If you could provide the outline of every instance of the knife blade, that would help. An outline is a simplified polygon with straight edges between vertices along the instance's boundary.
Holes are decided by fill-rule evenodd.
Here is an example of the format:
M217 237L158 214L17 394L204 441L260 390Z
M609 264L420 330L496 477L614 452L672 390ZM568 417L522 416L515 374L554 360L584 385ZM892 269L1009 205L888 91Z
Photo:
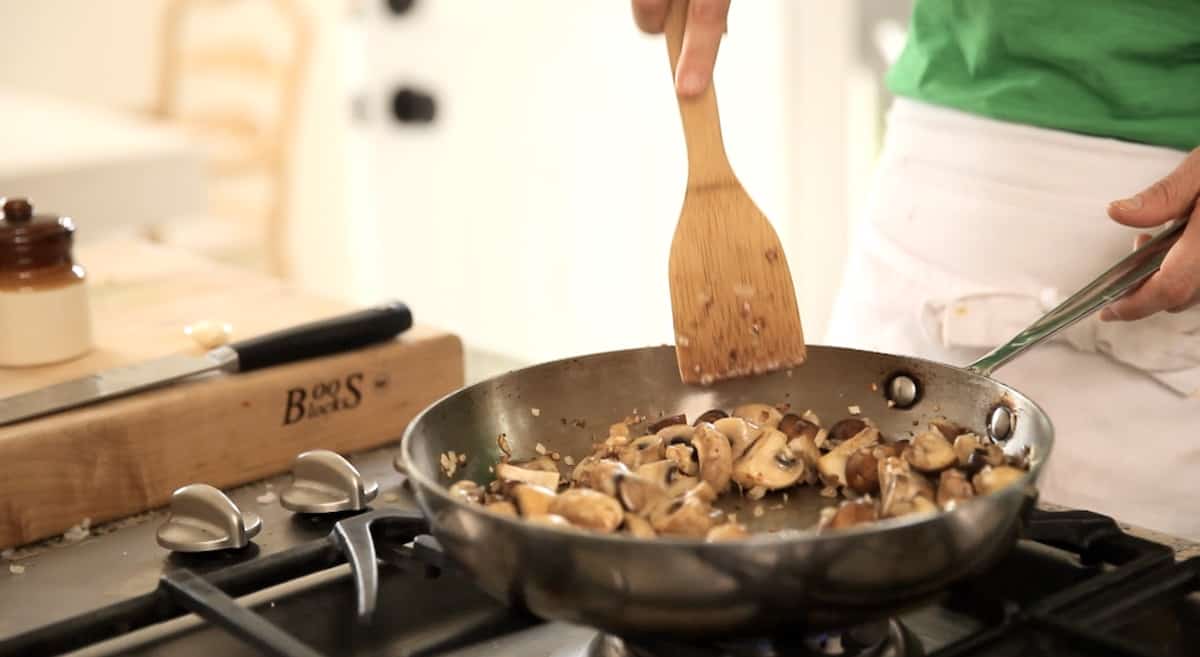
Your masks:
M210 372L238 373L350 350L395 337L412 326L412 313L404 303L392 302L384 305L290 328L216 348L200 356L177 354L105 371L0 400L0 426L34 418L132 394Z

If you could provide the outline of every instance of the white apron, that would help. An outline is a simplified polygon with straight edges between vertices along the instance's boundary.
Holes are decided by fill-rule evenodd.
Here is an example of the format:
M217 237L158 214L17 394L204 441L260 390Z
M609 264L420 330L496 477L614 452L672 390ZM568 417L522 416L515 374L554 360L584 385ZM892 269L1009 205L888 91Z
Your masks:
M864 215L851 239L851 253L825 340L829 344L906 354L964 366L1006 339L1129 252L1137 231L1115 224L1104 212L1109 201L1132 195L1171 171L1187 154L1178 151L1001 122L900 98L889 112L887 136ZM994 377L1017 388L1043 406L1056 428L1057 440L1040 490L1043 500L1113 515L1120 520L1199 540L1200 532L1200 308L1177 314L1162 313L1142 322L1102 324L1094 317L1000 368Z

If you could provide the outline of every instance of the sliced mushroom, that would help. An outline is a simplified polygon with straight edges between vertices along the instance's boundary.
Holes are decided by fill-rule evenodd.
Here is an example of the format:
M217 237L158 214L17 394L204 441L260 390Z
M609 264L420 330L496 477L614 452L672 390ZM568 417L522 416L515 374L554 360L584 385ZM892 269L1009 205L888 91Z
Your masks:
M861 449L875 445L879 439L879 433L875 428L864 425L862 430L852 437L843 441L827 453L820 457L818 464L818 470L825 485L843 485L847 484L846 463L850 456Z
M692 440L699 462L699 478L707 483L719 494L727 490L729 486L733 467L732 451L730 441L712 426L707 424L696 427Z
M686 495L676 500L659 506L651 514L649 519L653 528L661 534L701 537L705 536L713 523L711 506L707 503L695 496Z
M985 495L993 493L1006 487L1019 480L1026 472L1010 466L1002 465L1000 466L986 466L973 478L974 488L978 494Z
M855 452L847 458L845 469L847 481L846 485L852 490L861 494L873 494L879 492L878 462L871 447L866 447Z
M593 455L601 458L612 457L616 457L623 448L628 444L630 439L627 435L614 435L608 437L604 442L593 445Z
M483 503L484 491L482 487L477 483L471 480L463 480L453 483L449 488L449 493L453 496L457 497L467 502L477 504Z
M735 461L742 456L750 445L762 435L764 429L739 418L724 418L714 423L713 427L729 440L731 448L731 458Z
M676 463L681 473L691 476L699 473L699 463L695 450L691 445L679 444L675 444L666 448L665 453L665 458Z
M717 499L718 493L706 481L700 481L685 491L684 495L690 497L694 497L710 504Z
M609 426L609 437L629 437L629 426L623 422L618 422Z
M765 404L759 403L743 404L735 408L732 414L735 417L741 418L760 427L769 428L777 428L783 415L775 407Z
M536 456L532 458L520 461L509 461L510 465L530 470L559 473L558 466L548 454Z
M648 430L652 433L656 433L665 428L670 426L679 425L687 426L686 415L684 414L678 414L659 419L659 420L648 426Z
M585 489L570 489L556 496L549 508L549 512L564 517L573 525L605 533L614 531L623 521L624 512L620 504L616 499L595 490Z
M522 516L528 516L545 514L549 512L549 508L556 495L554 490L532 484L518 483L512 487L510 494L518 510Z
M972 433L964 433L953 438L953 447L957 460L957 464L961 467L966 467L971 454L982 447L983 443L979 437Z
M956 463L957 457L952 445L939 433L934 430L916 435L902 455L910 462L915 469L928 473L935 473L950 467Z
M894 517L922 512L936 511L938 507L934 504L935 494L932 486L924 476L912 469L908 461L902 458L888 457L881 466L880 479L881 500L880 515L884 517Z
M790 438L795 438L801 436L805 436L814 441L821 429L819 426L797 415L788 413L782 417L777 428Z
M826 449L831 449L835 448L842 443L855 437L862 433L868 426L864 420L852 417L841 420L833 425L828 431L825 443L822 447Z
M496 501L487 504L482 508L502 515L516 517L517 515L517 510L513 503L506 501Z
M773 490L785 488L794 484L805 474L805 462L787 446L788 439L783 433L775 429L769 429L747 449L740 459L734 463L732 477L744 490L760 486Z
M675 480L681 476L678 465L672 460L665 459L660 461L641 465L634 471L638 476L660 484L665 488L670 486Z
M695 430L692 426L675 424L664 428L655 434L662 439L664 447L675 444L687 444L690 440Z
M694 425L698 425L702 423L714 423L718 420L728 417L728 414L724 411L720 409L712 409L702 414L695 420Z
M876 521L879 516L878 503L868 495L855 500L847 500L838 505L833 513L823 514L822 522L818 525L818 530L831 529L831 530L842 529Z
M787 441L787 448L796 454L804 463L804 477L805 483L814 484L818 482L817 471L817 465L821 459L821 450L817 446L816 442L807 435L801 434Z
M988 466L997 466L1004 465L1007 461L1006 456L1001 448L997 445L989 443L975 449L968 457L963 469L970 474L974 474Z
M617 497L626 510L635 513L648 513L650 509L668 497L667 488L662 484L631 473L624 473L617 476L616 487Z
M717 542L744 539L750 535L746 527L739 523L729 522L716 526L709 530L705 537L706 542Z
M673 498L683 495L694 488L702 482L697 476L685 476L679 475L674 478L672 482L668 485L667 491L669 496Z
M642 464L663 459L665 445L662 438L654 434L650 434L632 440L618 452L619 461L629 468L635 469Z
M530 469L513 464L501 463L495 466L495 473L498 479L506 484L520 482L538 485L553 490L557 488L560 476L556 468L554 472Z
M562 528L569 528L573 526L565 517L555 514L542 513L544 514L537 514L525 517L526 521L531 523Z
M625 533L638 538L655 538L657 534L649 522L649 521L637 515L630 513L625 513L624 521L622 528Z
M968 433L968 430L960 425L949 421L943 418L939 418L931 422L931 427L936 430L947 440L953 442L961 435Z
M961 470L951 468L942 472L939 478L936 499L938 505L945 510L951 510L966 500L974 496L974 489L967 477Z
M588 457L575 466L575 472L570 476L576 485L596 490L607 495L617 495L617 476L629 471L624 464L612 459L594 459Z

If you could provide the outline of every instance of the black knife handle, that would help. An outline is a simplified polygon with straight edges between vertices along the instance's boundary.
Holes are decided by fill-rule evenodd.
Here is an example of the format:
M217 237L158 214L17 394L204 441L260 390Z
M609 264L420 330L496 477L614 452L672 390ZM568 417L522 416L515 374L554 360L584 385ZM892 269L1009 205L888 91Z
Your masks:
M229 345L238 355L238 372L244 372L305 359L347 351L392 338L412 327L411 310L399 301L299 326L241 341Z

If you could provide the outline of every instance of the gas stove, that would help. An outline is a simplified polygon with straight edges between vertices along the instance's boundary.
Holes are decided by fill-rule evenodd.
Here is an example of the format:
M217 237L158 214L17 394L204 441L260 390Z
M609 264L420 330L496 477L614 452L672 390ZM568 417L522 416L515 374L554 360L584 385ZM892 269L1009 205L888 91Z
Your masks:
M288 657L415 655L554 657L806 657L1113 656L1168 657L1200 654L1200 551L1194 546L1120 525L1108 517L1077 510L1034 510L1015 549L988 572L950 587L930 603L889 620L839 631L699 642L667 637L614 637L589 628L543 621L494 601L445 558L434 538L407 532L418 513L390 466L388 449L355 458L362 473L381 477L374 509L319 515L291 513L281 507L270 482L232 493L240 506L256 506L264 529L245 547L193 554L166 551L154 543L163 517L21 560L25 571L0 582L0 656L81 655L283 655ZM355 609L360 603L348 563L332 529L338 520L367 532L370 524L379 563L378 605L370 621L359 621Z

